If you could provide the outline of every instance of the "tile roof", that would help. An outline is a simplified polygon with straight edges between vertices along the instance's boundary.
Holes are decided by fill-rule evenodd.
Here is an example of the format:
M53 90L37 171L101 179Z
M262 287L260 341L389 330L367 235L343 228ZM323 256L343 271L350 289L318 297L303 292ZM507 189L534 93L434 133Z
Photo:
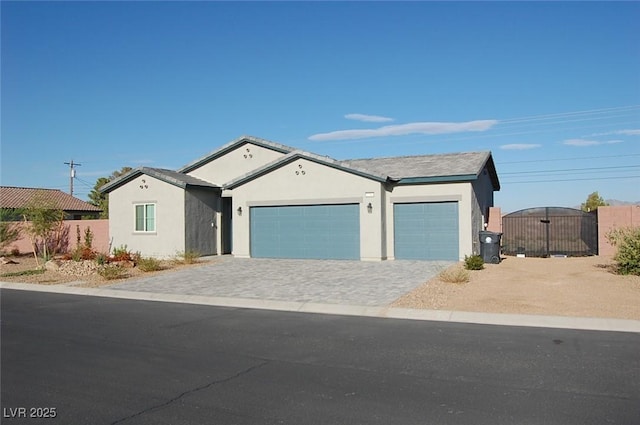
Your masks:
M0 208L25 208L33 198L40 198L45 202L50 203L60 209L66 211L73 211L98 212L103 211L97 207L61 191L56 189L27 188L21 187L14 187L0 186Z
M110 182L100 188L100 192L109 192L123 184L142 174L148 175L170 184L180 187L184 189L188 186L192 186L214 188L218 188L219 186L201 179L175 171L166 169L146 167L138 167Z
M413 156L390 157L346 160L344 162L352 166L365 168L370 170L374 170L381 174L385 174L394 179L399 180L405 178L428 177L433 177L477 174L481 172L490 156L490 152L467 152L465 153L457 153Z

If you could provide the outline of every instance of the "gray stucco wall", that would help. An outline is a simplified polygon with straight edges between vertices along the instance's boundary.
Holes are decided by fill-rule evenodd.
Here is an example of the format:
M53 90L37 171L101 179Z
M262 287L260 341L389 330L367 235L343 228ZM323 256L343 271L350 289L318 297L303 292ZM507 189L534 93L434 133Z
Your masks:
M220 191L216 189L188 188L185 194L185 251L196 251L202 255L216 255L219 251L217 240L218 214L220 210Z
M480 254L479 232L484 229L484 225L488 220L489 208L493 206L494 200L494 196L493 187L486 167L475 182L472 183L472 222L473 254Z

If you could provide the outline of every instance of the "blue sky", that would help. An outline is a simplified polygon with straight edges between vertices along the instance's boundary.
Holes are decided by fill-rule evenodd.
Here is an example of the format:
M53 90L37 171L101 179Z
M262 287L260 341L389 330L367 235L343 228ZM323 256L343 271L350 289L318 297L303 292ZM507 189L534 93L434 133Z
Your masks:
M1 185L69 189L69 160L78 163L73 193L84 200L98 178L126 166L146 166L176 169L242 135L248 134L340 159L492 150L503 189L496 194L496 204L506 212L534 206L577 206L594 190L606 198L640 202L640 2L454 2L280 2L1 2Z

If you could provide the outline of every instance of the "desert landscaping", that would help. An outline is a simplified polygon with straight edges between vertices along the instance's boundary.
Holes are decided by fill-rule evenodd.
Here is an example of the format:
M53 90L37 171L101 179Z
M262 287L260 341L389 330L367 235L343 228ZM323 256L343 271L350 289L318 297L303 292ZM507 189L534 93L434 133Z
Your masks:
M640 276L616 274L613 261L608 257L597 256L565 258L521 258L506 256L500 264L485 264L483 270L470 271L470 280L465 283L449 283L435 277L394 302L392 306L405 308L521 314L632 319L640 321ZM128 268L120 279L107 280L96 273L90 262L61 261L43 273L12 276L7 275L38 268L32 255L24 255L16 257L7 257L12 263L0 265L0 282L20 282L47 285L69 285L87 287L107 286L138 277L161 273L169 273L183 267L194 267L215 261L215 257L202 258L193 264L178 264L173 260L164 260L160 271L144 272L137 267ZM462 267L461 263L451 267Z

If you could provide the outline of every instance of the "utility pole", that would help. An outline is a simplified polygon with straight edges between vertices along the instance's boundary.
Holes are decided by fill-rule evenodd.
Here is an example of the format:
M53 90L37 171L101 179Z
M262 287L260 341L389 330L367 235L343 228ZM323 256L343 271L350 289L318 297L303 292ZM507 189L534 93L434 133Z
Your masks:
M75 166L80 166L83 164L75 163L74 162L72 158L71 162L67 162L63 163L70 166L70 182L69 193L72 197L73 195L73 180L75 177Z

